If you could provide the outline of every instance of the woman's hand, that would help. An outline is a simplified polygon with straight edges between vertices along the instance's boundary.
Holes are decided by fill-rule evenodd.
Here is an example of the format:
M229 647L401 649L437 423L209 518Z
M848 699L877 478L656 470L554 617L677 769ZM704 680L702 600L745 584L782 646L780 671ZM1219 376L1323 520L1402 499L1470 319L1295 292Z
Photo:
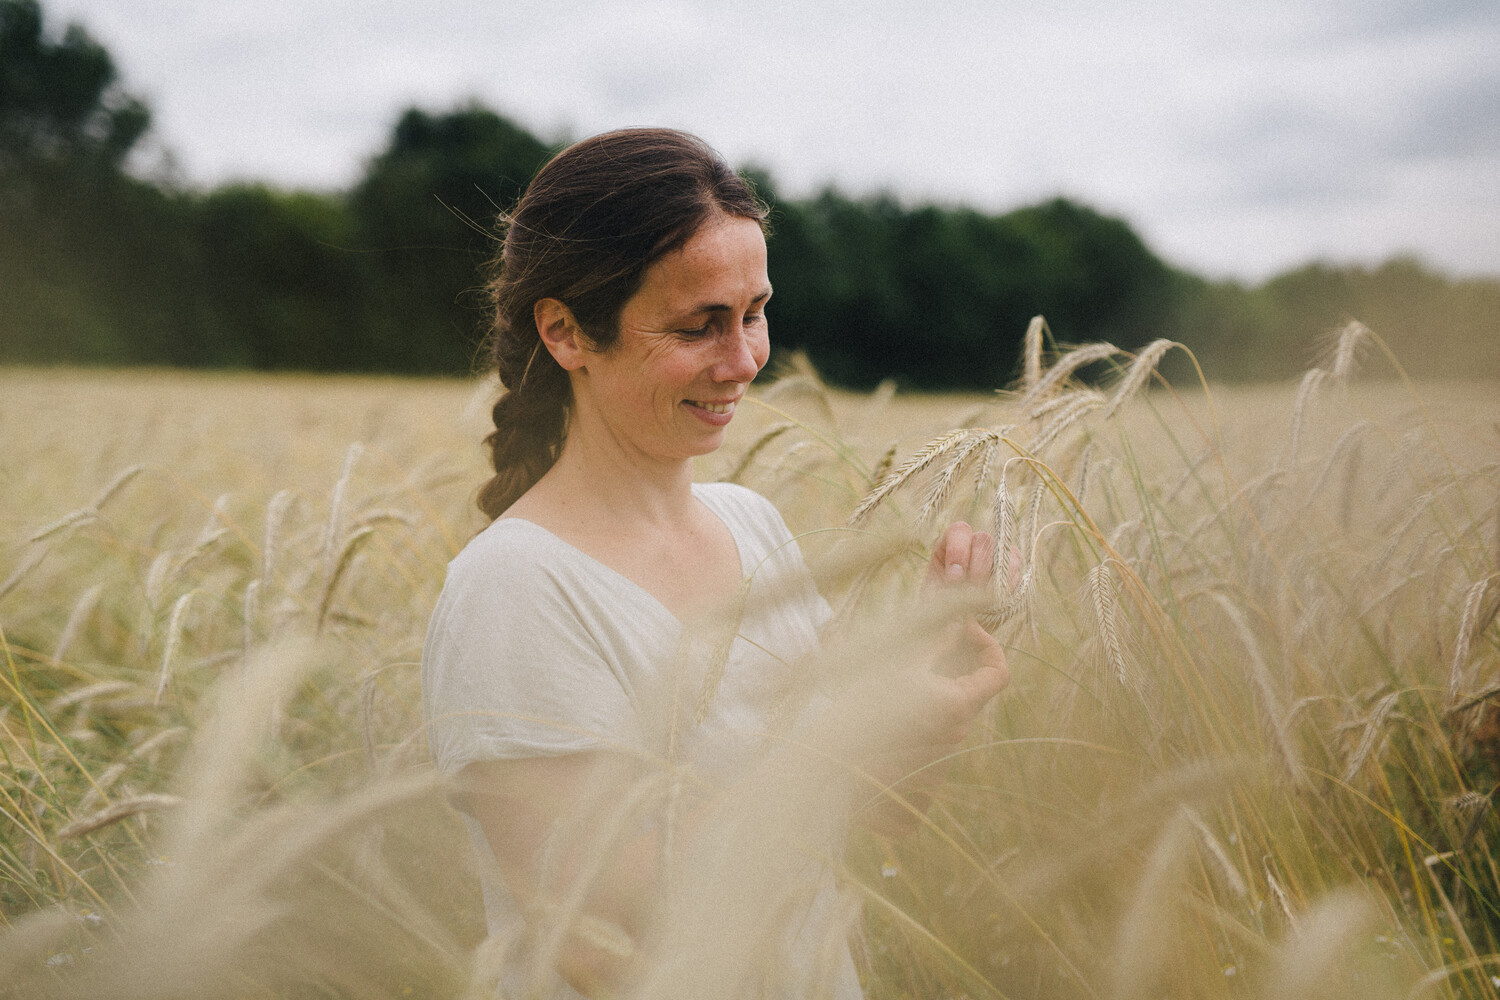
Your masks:
M1010 682L1004 650L972 617L950 627L924 664L904 673L885 693L904 711L890 733L892 740L871 771L892 793L867 811L866 824L883 835L903 835L912 831L946 777L949 757L960 747L980 710ZM975 531L961 520L950 525L935 544L923 588L931 596L988 586L995 564L995 542L989 533Z

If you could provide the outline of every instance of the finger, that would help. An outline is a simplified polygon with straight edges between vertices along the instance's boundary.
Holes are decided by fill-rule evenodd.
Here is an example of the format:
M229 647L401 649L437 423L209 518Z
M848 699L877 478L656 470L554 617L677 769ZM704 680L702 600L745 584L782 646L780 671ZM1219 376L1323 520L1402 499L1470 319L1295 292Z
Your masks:
M995 540L989 532L976 532L972 534L967 576L970 582L979 583L988 579L992 574L995 563Z
M973 533L967 522L957 521L948 526L934 547L929 570L929 580L935 582L953 582L964 579L970 561Z

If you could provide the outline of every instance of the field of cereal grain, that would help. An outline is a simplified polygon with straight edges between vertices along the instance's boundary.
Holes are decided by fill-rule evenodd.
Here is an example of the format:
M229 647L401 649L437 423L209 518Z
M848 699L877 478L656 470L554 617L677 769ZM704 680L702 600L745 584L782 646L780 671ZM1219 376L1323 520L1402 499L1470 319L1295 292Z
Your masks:
M1007 646L1015 681L984 720L917 834L899 842L856 831L844 874L849 899L864 912L865 987L869 997L1500 997L1500 627L1500 386L1476 381L1409 385L1375 356L1357 373L1353 332L1341 353L1299 383L1248 388L1148 385L1155 354L1091 390L1062 377L1070 361L1036 351L1024 384L1006 396L859 396L829 391L805 368L760 391L700 477L732 477L770 496L799 535L850 648L902 620L928 543L953 515L993 528L1017 554L980 616ZM483 523L472 501L483 478L489 389L477 383L133 371L0 370L0 997L485 996L506 958L506 942L487 941L466 842L426 763L417 680L422 634L447 561ZM711 874L690 891L717 899L754 871ZM716 938L733 943L751 915L726 912ZM832 678L863 665L844 651L823 666Z

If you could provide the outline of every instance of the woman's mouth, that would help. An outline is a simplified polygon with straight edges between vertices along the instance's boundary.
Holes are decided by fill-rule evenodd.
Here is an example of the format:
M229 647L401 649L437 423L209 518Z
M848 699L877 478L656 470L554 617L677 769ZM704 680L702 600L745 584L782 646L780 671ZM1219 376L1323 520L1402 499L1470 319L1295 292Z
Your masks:
M689 403L694 406L712 413L719 414L727 414L732 413L735 407L735 402L717 403L690 400Z

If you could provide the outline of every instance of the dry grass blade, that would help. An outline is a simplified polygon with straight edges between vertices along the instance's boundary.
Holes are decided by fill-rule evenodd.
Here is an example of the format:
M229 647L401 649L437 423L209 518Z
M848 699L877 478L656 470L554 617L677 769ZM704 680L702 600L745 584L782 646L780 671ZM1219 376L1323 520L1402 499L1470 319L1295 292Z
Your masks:
M157 683L152 703L159 705L172 679L172 668L180 646L188 612L193 598L199 591L193 590L182 595L175 603L171 613L161 664L158 673Z
M1250 674L1260 695L1268 728L1289 776L1295 784L1301 785L1304 779L1299 755L1287 727L1282 696L1261 651L1259 642L1241 610L1225 594L1212 592L1211 596L1230 620L1247 653L1252 667Z
M55 716L75 706L82 705L93 700L121 694L135 690L135 684L122 680L104 680L68 691L54 699L48 705L49 711Z
M1170 917L1183 891L1182 872L1191 838L1191 825L1180 811L1166 825L1152 848L1127 909L1119 921L1119 934L1112 963L1115 985L1112 996L1125 1000L1156 996L1165 969L1178 945Z
M1124 379L1113 395L1103 416L1106 420L1113 416L1123 404L1139 392L1155 371L1164 355L1173 347L1183 346L1172 340L1163 338L1154 341L1138 354L1132 363Z
M1107 359L1119 353L1119 349L1109 343L1094 343L1077 348L1061 357L1022 398L1019 405L1022 410L1027 410L1061 386L1078 370L1090 364Z
M766 430L745 451L732 469L723 477L724 481L739 483L763 449L796 425L791 422L779 422Z
M1089 413L1106 405L1106 399L1101 395L1092 391L1083 391L1065 407L1028 443L1028 449L1034 454L1040 454L1072 425Z
M1319 388L1328 377L1328 372L1321 368L1313 368L1306 373L1301 381L1294 405L1292 421L1287 448L1282 463L1282 468L1290 468L1295 465L1300 448L1300 443L1307 411Z
M37 530L27 540L32 543L39 542L66 530L94 520L100 516L98 511L93 505L75 510Z
M1370 330L1361 322L1351 319L1339 330L1331 373L1334 379L1347 380L1353 375L1358 361L1359 350L1372 335Z
M874 488L891 470L898 447L898 443L892 442L872 469L867 480L867 488Z
M972 434L957 447L944 465L934 476L925 493L917 514L917 523L925 523L945 507L952 495L956 483L969 463L977 454L982 456L986 449L993 451L998 441L997 437L990 432L979 431Z
M39 565L45 557L47 550L43 548L37 548L32 550L10 575L0 585L0 599L2 599Z
M254 645L256 636L256 626L260 619L261 580L257 579L249 582L245 588L242 605L242 653L247 656Z
M65 840L85 835L106 826L145 812L177 807L183 801L180 797L167 794L151 793L120 800L89 816L67 824L58 831L58 837Z
M52 659L57 662L62 662L65 656L82 631L84 626L96 608L104 591L104 584L95 584L86 590L74 605L55 646Z
M374 533L375 528L367 526L355 531L347 538L339 551L338 555L323 591L319 606L315 631L321 633L331 607L335 591L361 547Z
M1044 317L1038 314L1030 320L1023 339L1023 379L1022 386L1023 392L1029 396L1034 392L1042 377L1042 355L1045 333L1049 332Z
M1488 602L1487 597L1492 586L1500 592L1500 574L1493 574L1472 584L1467 592L1450 667L1448 690L1448 703L1451 708L1459 704L1467 685L1466 670L1473 641L1493 622L1500 607L1500 601Z
M737 636L743 620L753 576L745 576L718 624L716 640L711 652L707 670L694 713L695 724L702 725L707 716L722 680Z
M1182 812L1198 832L1202 842L1216 862L1222 875L1234 893L1241 898L1248 898L1250 894L1249 889L1244 879L1229 857L1228 852L1213 831L1197 812L1190 807L1183 805Z
M1134 690L1139 690L1139 679L1133 676L1128 666L1124 642L1120 633L1117 617L1117 603L1110 577L1110 560L1105 560L1088 572L1086 586L1095 630L1104 652L1104 660L1109 670L1120 684Z
M1352 783L1364 766L1366 761L1386 729L1386 724L1399 702L1402 692L1390 692L1379 700L1363 723L1363 729L1360 740L1344 771L1343 780L1346 784Z
M923 471L937 459L955 447L971 434L968 429L957 429L949 432L931 441L905 462L885 477L860 503L848 519L848 525L857 526L881 503L909 480Z
M329 513L322 548L326 577L333 574L337 558L337 540L341 532L343 507L348 489L355 467L363 453L363 446L358 442L353 442L348 449L340 476L336 483L331 497Z
M297 499L297 495L292 491L283 489L276 493L267 506L262 557L261 587L268 591L273 585L276 565L277 545L286 515Z

